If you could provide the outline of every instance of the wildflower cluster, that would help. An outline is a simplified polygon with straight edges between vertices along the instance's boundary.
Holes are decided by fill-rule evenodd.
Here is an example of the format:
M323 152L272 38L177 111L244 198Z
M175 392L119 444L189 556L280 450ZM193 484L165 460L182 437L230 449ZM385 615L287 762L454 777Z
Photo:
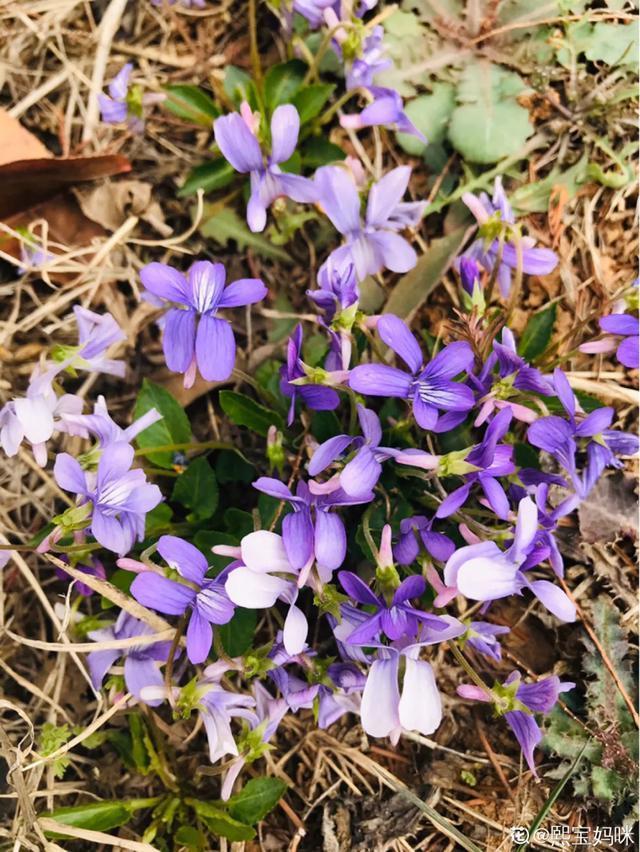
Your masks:
M112 420L103 396L88 414L83 397L62 390L81 370L123 378L125 364L106 355L126 338L113 318L77 306L78 345L58 347L33 375L26 392L0 410L0 444L10 456L26 441L40 466L50 463L50 440L62 432L84 441L81 453L59 452L51 465L56 483L73 501L43 535L38 552L63 555L65 563L100 581L117 569L129 573L128 596L139 605L169 618L176 640L148 643L149 625L123 610L87 633L95 642L140 638L140 644L90 653L88 660L93 685L100 688L117 660L124 657L123 675L111 675L107 683L161 713L165 702L175 713L196 711L204 722L212 763L227 759L220 797L228 798L243 766L261 755L286 715L312 708L321 729L348 713L358 718L367 734L397 742L405 731L433 735L444 717L435 651L449 648L464 666L456 692L463 700L488 702L514 733L532 774L541 734L537 719L574 686L553 675L533 681L516 671L487 683L476 671L499 671L501 642L511 629L496 612L496 600L521 596L560 622L573 622L577 610L563 583L563 560L556 536L559 524L587 498L604 470L638 451L637 437L615 430L613 408L594 407L575 395L560 357L553 368L528 361L498 299L509 300L514 276L548 274L559 262L554 252L523 235L499 178L492 196L467 194L462 199L477 221L477 234L456 262L461 308L455 322L433 329L421 315L412 325L394 313L366 314L361 305L362 282L385 271L402 274L416 267L415 232L429 208L425 200L406 200L412 170L406 164L369 177L350 161L324 165L308 175L286 170L299 142L300 116L294 104L280 104L269 114L244 100L239 111L215 118L213 132L218 149L235 171L250 177L246 216L251 232L263 231L276 198L314 207L339 232L306 296L317 317L292 328L269 399L267 446L252 444L246 452L257 474L237 510L253 509L253 528L206 547L195 533L214 530L218 518L167 524L159 537L147 520L160 503L174 500L160 475L144 466L154 443L132 444L164 416L153 407L124 429ZM207 382L243 381L235 369L237 319L270 296L263 281L251 276L227 283L224 265L203 258L184 271L155 260L142 269L143 298L157 308L166 365L191 388L198 374ZM376 85L373 77L387 65L381 27L363 21L375 3L295 2L292 10L331 35L331 48L344 67L346 91L367 102L360 112L343 113L338 122L348 133L379 126L415 133L396 92ZM619 305L599 322L606 337L582 346L590 353L613 351L625 366L638 367L638 319ZM130 66L125 67L101 102L105 122L142 119L127 88ZM230 654L222 637L246 610L258 611L259 628L243 650ZM209 447L187 442L187 471ZM324 340L320 357L308 355L311 334ZM92 587L75 588L88 597Z

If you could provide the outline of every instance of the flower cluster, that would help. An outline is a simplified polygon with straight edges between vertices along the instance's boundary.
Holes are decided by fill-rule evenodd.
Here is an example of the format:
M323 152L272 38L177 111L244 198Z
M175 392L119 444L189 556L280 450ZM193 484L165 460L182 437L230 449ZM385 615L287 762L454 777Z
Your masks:
M348 163L321 165L312 176L293 174L284 168L299 144L300 117L293 103L256 113L245 101L239 112L218 117L213 126L216 144L233 169L250 177L246 222L254 233L265 229L268 209L278 197L316 206L343 238L320 262L315 288L306 293L318 316L305 316L291 331L271 381L248 377L270 409L249 398L236 424L251 430L252 411L261 421L256 436L237 442L259 473L240 504L222 507L243 515L242 530L221 535L210 519L190 513L156 535L147 518L166 497L144 455L182 451L185 464L216 443L135 441L162 417L153 407L124 429L112 419L103 396L87 414L82 396L63 392L61 382L84 370L122 378L125 364L107 357L108 348L126 339L114 319L77 306L78 344L58 346L33 374L24 397L11 400L0 410L0 444L11 457L26 440L39 465L47 465L50 439L63 433L91 442L80 455L58 452L52 470L58 487L73 496L72 505L54 519L37 549L66 555L63 568L79 567L89 586L76 587L83 597L110 575L114 565L135 575L127 589L140 619L123 610L87 635L110 646L88 655L93 686L107 683L137 702L201 714L213 763L231 756L221 794L227 798L242 767L260 757L285 715L310 708L323 729L348 712L359 718L366 734L396 741L406 732L433 735L444 717L438 667L439 651L451 651L475 682L457 685L463 700L488 702L511 728L535 776L534 750L542 737L535 714L547 713L572 685L552 675L528 683L518 671L503 677L501 644L510 632L497 602L510 596L562 623L576 620L576 604L563 585L564 565L557 538L558 526L588 497L602 473L638 451L638 437L613 428L616 412L575 395L563 356L531 363L486 282L497 280L501 298L509 297L512 275L550 273L559 259L522 234L499 178L492 196L462 196L478 223L478 233L457 260L461 308L456 321L432 329L420 313L413 324L390 312L365 314L360 291L369 276L413 270L418 258L410 238L428 209L425 200L405 201L412 170L402 165L363 181ZM184 271L153 261L140 271L144 299L157 309L166 365L191 388L197 377L220 384L238 378L232 310L256 305L269 295L263 280L245 277L227 284L224 265L204 259ZM367 31L362 19L375 3L294 0L293 7L313 28L327 27L344 68L347 89L372 100L359 114L340 117L349 132L380 124L411 132L398 93L376 86L373 77L387 66L380 27ZM617 310L599 320L605 339L584 344L584 352L614 351L623 365L638 367L638 316ZM101 105L106 122L130 118L127 66L113 82ZM229 653L224 640L248 609L268 614L242 652ZM144 611L165 615L175 628L174 641L150 641ZM264 475L263 436L280 452L280 476ZM324 348L317 358L306 345L315 336ZM217 533L214 545L199 533ZM180 503L177 486L169 500ZM123 671L112 667L123 656Z

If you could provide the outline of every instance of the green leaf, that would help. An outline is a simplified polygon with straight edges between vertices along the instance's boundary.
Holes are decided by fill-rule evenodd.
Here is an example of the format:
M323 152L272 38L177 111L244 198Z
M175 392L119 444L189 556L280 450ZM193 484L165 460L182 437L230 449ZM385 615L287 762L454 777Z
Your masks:
M219 393L220 405L231 421L237 425L246 427L266 438L270 425L274 425L279 429L284 428L284 423L280 414L261 405L249 397L233 391L224 390Z
M457 255L465 239L468 229L463 227L446 236L432 241L426 253L420 257L415 267L401 278L393 289L384 308L384 313L393 313L403 319L408 321L427 298L433 289L437 286Z
M213 470L205 457L198 457L192 461L184 472L176 479L171 499L179 503L192 511L195 520L204 520L213 516L218 506L219 494L218 484Z
M257 102L254 84L249 74L245 71L235 66L227 66L224 79L223 88L226 94L238 108L243 101L248 101L253 110L257 108Z
M162 419L139 434L135 440L140 449L151 449L168 445L188 443L191 438L191 430L188 418L183 408L167 390L160 386L144 379L141 389L136 400L134 411L134 418L138 418L154 408L162 415ZM172 468L174 453L166 450L155 453L150 453L146 456L153 464L168 469Z
M237 174L232 166L223 158L218 158L203 163L193 168L188 175L184 183L177 193L179 198L195 194L199 188L207 192L212 192L225 187L231 183Z
M612 66L621 65L630 65L637 66L638 46L638 28L637 21L626 24L618 23L599 22L594 25L586 46L585 55L590 61L599 62Z
M228 623L216 627L219 636L226 653L232 658L242 656L251 647L255 633L257 622L257 612L253 610L237 607L233 617Z
M145 515L145 536L149 537L166 532L170 524L173 515L173 511L167 503L161 503Z
M173 838L175 845L188 847L189 849L202 850L206 849L207 841L203 834L199 830L192 826L182 825L176 831Z
M200 530L193 536L193 543L203 554L207 559L208 564L212 567L214 575L218 573L229 564L229 557L216 555L212 554L212 547L219 544L237 546L240 538L228 533L212 530Z
M249 824L255 824L266 816L276 805L286 791L287 786L282 780L272 777L252 778L240 792L229 799L228 803L229 811L234 818Z
M234 818L220 807L199 800L187 799L186 801L196 812L199 817L215 835L224 837L232 841L238 841L251 840L257 834L253 828Z
M302 125L319 115L323 108L335 89L335 85L331 84L314 84L305 87L296 94L292 101L300 116L300 121Z
M428 140L428 144L437 144L443 141L451 115L456 105L455 98L455 89L453 85L448 83L436 83L431 94L422 95L410 101L405 108L406 115ZM422 154L427 146L415 136L405 133L397 133L398 144L410 155L418 156Z
M112 801L100 801L71 807L62 807L43 815L65 825L97 831L108 831L124 825L131 817L131 811L124 802ZM50 832L45 832L50 836Z
M506 71L499 66L485 61L478 61L467 66L461 76L457 92L458 105L451 115L448 136L453 147L469 162L484 164L496 163L502 158L516 154L522 147L533 131L527 110L518 104L516 97L524 92L526 87L518 74Z
M213 120L220 116L220 111L209 94L199 87L192 85L171 85L166 88L167 97L163 102L164 107L172 113L188 121L211 129Z
M256 477L256 471L255 467L240 456L237 452L231 451L219 451L216 458L215 469L216 478L220 484L225 484L233 482L251 483Z
M290 255L282 249L275 246L267 239L259 233L252 233L246 224L233 209L216 205L205 205L202 224L200 226L200 230L204 237L209 237L221 246L227 246L231 240L236 241L239 251L248 247L254 249L258 254L287 263L291 263Z
M301 88L308 66L300 60L294 59L287 62L271 66L265 75L264 86L265 103L270 113L279 105L290 103Z
M346 156L345 152L339 147L323 137L313 136L305 141L301 149L302 155L303 163L310 168L316 168L339 161L344 160Z
M556 318L556 304L553 303L530 318L520 340L518 352L526 361L533 361L543 353L549 344Z
M528 213L548 213L552 193L562 191L564 199L569 200L574 198L583 184L588 180L588 159L586 153L578 162L563 172L559 168L554 168L547 177L539 181L521 186L511 194L509 199L514 209L521 214Z

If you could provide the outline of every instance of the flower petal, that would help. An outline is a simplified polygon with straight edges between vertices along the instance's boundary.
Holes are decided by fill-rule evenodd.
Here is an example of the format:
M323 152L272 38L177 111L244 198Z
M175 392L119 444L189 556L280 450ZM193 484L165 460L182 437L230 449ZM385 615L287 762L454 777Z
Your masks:
M245 607L249 609L262 609L272 607L280 595L286 592L290 585L287 581L267 573L258 573L244 566L239 566L230 572L225 584L225 589L229 597L236 605Z
M379 231L368 234L368 238L381 256L384 267L394 272L403 273L413 269L417 262L416 252L406 239L399 234L388 231Z
M400 166L390 171L382 178L371 186L367 205L366 220L368 225L382 227L391 214L393 210L401 200L407 188L411 173L411 166Z
M402 692L399 703L399 719L403 729L410 731L417 731L425 736L433 733L439 726L442 719L442 707L440 694L437 687L432 667L428 662L415 659L407 656Z
M151 706L159 706L162 702L162 698L146 700L141 698L141 692L146 686L163 687L163 677L156 661L140 655L127 655L124 662L124 678L127 689L138 699Z
M204 314L199 321L196 338L196 359L199 371L206 381L226 381L232 373L235 362L236 345L231 325L225 320Z
M362 604L374 606L379 609L381 605L380 601L365 582L360 577L354 573L349 571L339 571L338 578L340 583L347 594L355 601Z
M411 376L396 368L380 364L366 364L357 366L349 372L349 386L358 393L374 396L390 396L407 398L411 384Z
M362 726L366 733L375 737L384 737L390 735L400 724L398 708L400 700L399 688L397 684L399 656L395 654L389 659L380 659L373 662L369 671L362 697L361 710L361 716Z
M213 639L213 631L210 622L201 615L196 607L192 611L188 626L186 635L187 655L192 664L199 664L205 661L210 651Z
M85 474L77 460L67 453L61 453L57 455L53 470L55 480L61 489L77 494L86 494L87 488Z
M533 593L550 612L563 622L574 622L576 619L576 607L564 591L554 584L545 580L537 580L526 583Z
M344 468L340 475L340 484L343 490L350 496L356 497L368 494L376 485L382 472L382 466L370 448L365 445L360 448L354 457Z
M324 470L348 448L354 439L348 435L336 435L319 445L314 452L308 464L307 468L310 476L315 476Z
M293 155L297 143L300 126L300 119L297 109L291 104L285 104L277 107L273 113L271 121L271 136L272 144L271 161L275 163L283 163Z
M283 629L283 641L284 647L287 653L293 656L301 653L305 649L308 630L308 625L307 620L303 612L294 604L292 604L286 617Z
M183 577L199 586L202 582L208 567L206 558L194 545L176 536L170 535L163 535L158 539L157 550L165 561Z
M264 283L259 279L239 279L229 284L224 290L218 304L220 308L229 308L243 306L256 303L262 300L267 294L267 289Z
M340 567L344 561L346 554L346 532L341 518L336 514L319 510L316 517L315 526L315 539L314 546L316 558L318 565L327 570L332 571Z
M195 590L167 578L159 575L152 571L148 571L137 575L131 585L131 593L136 600L143 605L162 613L172 615L181 615L193 601L196 595Z
M287 556L282 536L265 530L261 530L245 535L241 541L242 562L254 572L266 573L273 572L294 573Z
M195 353L196 325L196 313L192 310L182 310L177 308L169 310L165 316L163 338L163 350L168 368L174 372L185 373L192 361Z
M473 352L469 344L463 341L457 341L444 347L427 365L423 375L430 380L439 379L451 379L460 373L468 369L473 362L474 358Z
M240 114L234 113L217 119L213 123L215 139L223 155L237 172L246 173L263 168L263 158L258 141L249 128Z
M360 199L357 189L349 171L341 166L323 166L316 171L314 180L318 191L318 199L324 211L336 229L344 235L360 230Z
M283 520L282 529L284 546L292 569L296 571L302 570L313 555L314 547L314 530L309 511L305 510L288 514Z
M384 343L392 349L405 363L412 373L417 374L423 362L423 356L418 343L406 324L398 317L392 314L384 314L377 323L377 331Z
M140 272L140 277L145 289L154 295L162 299L180 304L191 305L190 290L185 276L177 270L165 264L154 262L144 266Z
M462 594L472 600L483 601L495 600L518 592L521 584L517 576L517 567L505 557L489 558L480 556L469 560L461 565L457 573L457 587ZM448 582L445 571L445 581Z

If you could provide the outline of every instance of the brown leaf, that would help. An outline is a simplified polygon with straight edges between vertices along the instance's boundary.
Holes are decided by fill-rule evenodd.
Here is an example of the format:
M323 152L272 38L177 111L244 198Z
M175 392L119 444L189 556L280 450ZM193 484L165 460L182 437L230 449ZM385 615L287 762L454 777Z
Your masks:
M627 475L622 472L617 472L600 479L587 498L581 502L578 510L580 533L585 542L590 544L611 542L620 537L628 537L634 541L638 541L638 515L635 477Z
M0 165L26 159L49 157L53 157L52 153L48 151L42 142L5 111L0 108Z
M24 159L0 166L0 183L2 190L0 197L0 218L3 219L26 210L51 198L63 190L79 183L131 171L131 163L122 155L105 155L93 157L60 159L56 158Z
M98 223L108 230L116 231L130 215L138 216L149 224L165 238L172 233L172 229L166 225L161 207L152 197L153 186L149 183L137 180L121 180L117 182L106 182L94 187L73 190L85 215L93 221Z

